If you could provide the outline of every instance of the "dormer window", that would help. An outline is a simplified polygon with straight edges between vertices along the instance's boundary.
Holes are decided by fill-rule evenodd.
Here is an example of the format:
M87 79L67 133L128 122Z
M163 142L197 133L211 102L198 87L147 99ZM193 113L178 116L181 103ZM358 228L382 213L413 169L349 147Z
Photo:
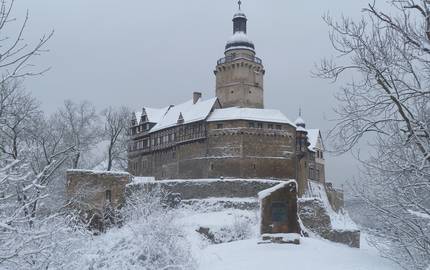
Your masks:
M181 112L178 118L177 123L178 124L183 124L184 123L184 119L182 114Z
M141 120L142 123L144 123L148 121L148 119L147 115L142 115Z

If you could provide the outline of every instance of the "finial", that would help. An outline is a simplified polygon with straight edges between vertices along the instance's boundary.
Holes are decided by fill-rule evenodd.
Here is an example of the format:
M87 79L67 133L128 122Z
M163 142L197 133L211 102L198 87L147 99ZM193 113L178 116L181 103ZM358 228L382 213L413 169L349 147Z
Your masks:
M302 114L302 110L300 106L299 108L299 115L301 118Z
M239 11L241 10L242 1L240 0L238 1Z

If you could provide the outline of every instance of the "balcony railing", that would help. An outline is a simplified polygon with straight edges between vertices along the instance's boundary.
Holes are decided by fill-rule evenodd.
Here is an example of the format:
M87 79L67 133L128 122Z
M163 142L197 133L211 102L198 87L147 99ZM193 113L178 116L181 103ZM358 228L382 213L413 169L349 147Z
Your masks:
M238 60L247 60L261 65L262 64L262 60L260 58L247 55L236 55L238 56L233 55L229 55L220 59L217 61L217 65L223 64L231 62Z

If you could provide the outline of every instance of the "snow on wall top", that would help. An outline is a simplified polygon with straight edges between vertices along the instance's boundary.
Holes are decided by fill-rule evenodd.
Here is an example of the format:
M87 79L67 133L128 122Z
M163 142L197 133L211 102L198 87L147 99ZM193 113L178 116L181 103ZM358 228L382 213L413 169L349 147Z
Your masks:
M316 150L316 148L320 134L320 130L318 129L309 129L307 130L308 134L307 135L310 146L308 148L309 150L314 151Z
M75 169L70 169L65 172L70 173L78 174L95 175L103 175L120 176L129 176L131 175L127 172L119 171L111 171L93 170Z
M268 189L262 191L258 193L258 197L260 201L269 196L274 192L280 189L284 188L292 183L294 183L297 188L297 182L294 180L288 180Z
M281 112L279 110L267 109L243 108L233 107L232 108L218 109L214 110L214 111L209 117L207 121L212 122L216 121L237 120L248 120L269 122L280 123L288 124L295 127L295 125Z
M204 101L203 102L201 98L194 104L192 99L188 101L181 104L175 106L171 106L163 116L159 122L150 130L150 133L157 131L177 125L177 122L180 114L182 114L184 120L184 124L190 123L206 119L216 102L218 98L212 98Z
M160 180L155 180L155 178L151 177L134 177L133 181L129 184L130 186L134 185L138 185L150 182L170 184L171 182L172 184L179 183L185 183L187 182L195 184L202 184L218 182L256 182L274 184L284 183L285 182L280 180L266 179L255 179L233 178L226 178L222 179L212 178L203 179L205 178L199 179L182 179Z

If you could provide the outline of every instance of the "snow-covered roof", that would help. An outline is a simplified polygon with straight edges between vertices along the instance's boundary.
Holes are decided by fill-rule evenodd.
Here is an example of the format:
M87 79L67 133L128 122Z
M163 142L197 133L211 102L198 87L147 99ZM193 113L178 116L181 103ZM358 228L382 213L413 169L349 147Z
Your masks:
M245 13L244 13L240 11L238 11L238 12L234 14L233 19L236 18L246 18L246 17Z
M170 107L160 108L154 108L144 107L145 110L148 118L148 121L152 123L158 123L163 117L169 108ZM136 118L136 119L139 123L142 113L142 111L137 111L139 112L135 112Z
M253 43L248 37L246 33L242 32L238 31L240 32L235 32L230 38L227 42L227 44L240 43L240 42L245 43Z
M216 121L237 120L247 120L268 122L289 124L295 127L295 126L283 113L278 110L270 109L243 108L231 107L232 108L218 109L214 110L206 121L212 122Z
M300 125L305 125L305 122L303 118L299 116L295 121L295 123L294 121L295 125L299 126Z
M318 129L307 129L308 135L307 133L308 140L310 144L308 148L309 150L313 151L317 150L314 148L316 148L318 141L318 139L320 135L320 130Z
M297 126L296 131L303 132L307 132L307 130L301 126Z
M294 184L296 188L297 186L297 182L294 180L288 180L277 185L259 192L258 195L258 197L260 201L271 195L274 192L287 186L291 184Z
M239 31L233 34L228 40L226 46L226 51L227 51L235 49L244 49L254 51L254 45L245 32Z
M218 98L212 98L204 101L203 102L201 98L194 104L192 99L186 102L170 107L160 120L150 131L151 132L157 131L177 125L178 120L180 115L182 114L184 120L184 124L200 121L206 119L216 102Z

